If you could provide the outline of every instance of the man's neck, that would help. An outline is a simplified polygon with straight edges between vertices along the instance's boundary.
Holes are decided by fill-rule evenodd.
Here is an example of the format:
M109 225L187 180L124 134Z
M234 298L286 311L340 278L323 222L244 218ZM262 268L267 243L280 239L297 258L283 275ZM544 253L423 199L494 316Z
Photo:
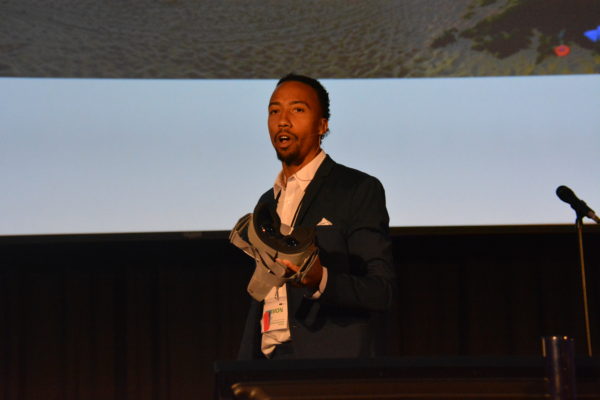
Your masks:
M305 166L311 162L321 151L320 146L316 151L310 154L299 164L288 164L282 161L282 167L283 173L286 179L293 175L300 170Z

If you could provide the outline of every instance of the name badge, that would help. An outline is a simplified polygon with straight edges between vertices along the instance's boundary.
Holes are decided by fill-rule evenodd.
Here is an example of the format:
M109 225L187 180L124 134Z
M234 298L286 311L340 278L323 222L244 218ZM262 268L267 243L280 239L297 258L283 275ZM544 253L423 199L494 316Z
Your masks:
M288 328L288 316L287 293L285 287L276 289L276 295L272 297L268 296L264 301L263 315L261 321L261 333Z

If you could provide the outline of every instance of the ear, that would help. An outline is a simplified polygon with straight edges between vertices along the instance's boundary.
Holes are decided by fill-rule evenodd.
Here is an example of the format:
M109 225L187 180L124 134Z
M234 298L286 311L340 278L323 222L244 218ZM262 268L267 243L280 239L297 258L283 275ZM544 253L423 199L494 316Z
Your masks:
M325 118L321 118L320 121L318 134L321 136L323 136L328 130L328 120Z

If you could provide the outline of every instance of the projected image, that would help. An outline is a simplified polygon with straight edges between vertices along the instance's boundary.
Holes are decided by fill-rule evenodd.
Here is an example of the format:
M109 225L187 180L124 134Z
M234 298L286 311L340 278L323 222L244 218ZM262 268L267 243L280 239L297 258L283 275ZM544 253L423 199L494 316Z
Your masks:
M573 223L573 211L555 196L557 186L568 185L593 208L600 204L600 170L596 167L600 136L600 0L305 0L297 3L289 0L103 0L0 0L0 187L7 188L0 197L0 236L79 233L224 231L230 229L240 216L252 211L255 200L270 186L280 169L266 127L267 103L278 79L291 71L320 78L331 95L331 134L322 145L335 161L378 177L385 187L391 226L463 226Z
M2 21L0 25L0 75L10 77L160 78L273 79L292 71L324 78L370 78L534 75L600 73L600 2L585 0L380 0L359 1L333 0L280 1L248 0L211 1L203 0L140 0L133 2L82 0L4 0L1 5Z

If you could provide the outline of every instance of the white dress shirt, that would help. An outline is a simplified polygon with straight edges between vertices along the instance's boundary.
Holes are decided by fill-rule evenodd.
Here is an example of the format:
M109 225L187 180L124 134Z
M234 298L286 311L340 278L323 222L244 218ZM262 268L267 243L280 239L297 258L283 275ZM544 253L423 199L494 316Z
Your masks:
M286 235L290 233L301 205L304 194L307 187L315 176L316 172L326 157L325 151L321 150L317 156L301 169L287 179L282 170L278 175L275 181L273 189L275 198L278 198L277 211L279 217L281 221L281 233ZM291 340L291 335L289 325L283 329L271 330L262 334L261 350L268 357L271 355L277 345ZM274 287L266 296L265 301L266 303L269 299L278 298L284 299L287 303L287 291L285 285L279 288ZM327 279L327 271L324 267L323 272L323 277L320 283L319 288L312 297L314 299L318 298L324 290Z

